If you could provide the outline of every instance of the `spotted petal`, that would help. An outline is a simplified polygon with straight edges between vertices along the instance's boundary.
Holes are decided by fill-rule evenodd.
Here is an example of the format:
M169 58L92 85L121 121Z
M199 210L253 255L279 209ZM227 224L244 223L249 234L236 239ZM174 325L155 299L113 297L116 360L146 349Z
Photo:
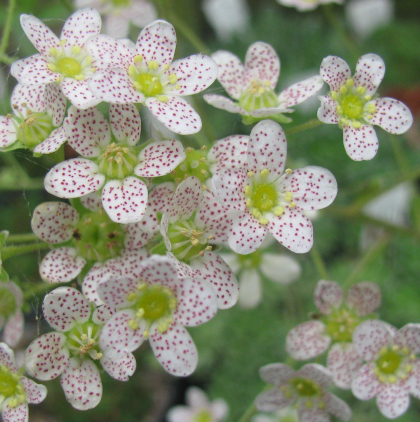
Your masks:
M228 98L220 95L210 94L205 94L203 98L209 104L219 109L227 111L231 113L237 113L243 115L248 115L249 113L244 109Z
M376 109L372 119L368 122L379 126L383 129L392 134L401 134L406 132L411 126L413 122L413 117L408 107L403 103L397 100L390 98L378 98L372 103L375 105Z
M13 110L17 109L22 113L24 117L27 117L27 111L28 109L34 112L44 112L46 109L45 101L44 100L45 90L47 85L31 85L27 86L19 84L17 84L13 90L11 98L11 104Z
M338 91L341 86L351 77L351 72L349 67L347 63L342 59L336 56L329 56L324 58L321 64L320 74L324 81L329 84L332 91Z
M372 361L376 356L380 349L388 345L392 338L392 336L386 325L380 321L376 320L369 320L363 322L357 326L353 334L353 342L360 356L366 361Z
M201 130L202 124L200 117L185 99L175 96L168 95L165 102L159 100L158 98L152 97L147 98L145 102L151 113L167 128L176 133L183 135L195 134Z
M76 107L82 109L87 109L95 106L101 102L101 99L98 98L90 91L87 80L77 80L70 78L64 78L60 85L62 91L70 102Z
M139 283L138 281L131 280L114 275L104 279L97 284L97 292L103 303L105 303L113 308L120 309L127 308L131 306L132 302L128 300L128 296L135 291Z
M355 87L361 86L366 88L366 94L371 95L375 94L384 76L385 72L385 64L381 57L377 55L373 54L367 54L360 57L356 65L356 71L353 77Z
M314 363L309 363L304 366L298 370L295 377L303 377L308 378L314 381L318 384L323 388L328 388L332 383L332 375L330 371L322 365Z
M316 94L322 88L324 83L320 75L315 75L291 86L280 93L278 99L282 106L286 108L299 104Z
M44 385L38 384L24 376L21 379L21 381L25 390L26 397L26 401L29 403L39 404L45 399L47 394L47 390Z
M87 159L81 158L75 158L61 163L52 168L47 174L44 181L45 189L50 193L61 198L76 198L97 190L101 188L105 181L105 176L99 173L98 165Z
M151 333L150 340L150 344L156 357L166 371L175 376L187 376L193 374L198 362L198 353L195 345L190 335L183 326L174 324L170 326L166 332L161 333L155 328Z
M228 169L222 173L215 174L212 179L215 189L216 196L222 206L239 211L247 211L245 195L243 189L244 189L244 185L247 179L247 173L246 169Z
M56 128L62 124L65 115L67 103L66 97L63 93L58 84L54 83L50 83L45 85L45 103L47 111L52 115L53 119L53 124Z
M8 345L4 343L0 343L0 362L1 366L4 366L10 370L15 373L19 370L18 369L15 362L14 352L13 351Z
M86 44L86 51L95 59L107 63L110 67L115 68L128 69L128 66L132 64L135 53L129 46L124 44L121 40L118 40L108 35L101 34L88 40Z
M102 209L102 204L101 195L99 191L96 191L91 193L84 196L80 197L81 202L84 207L91 211L98 211Z
M1 413L4 422L28 422L29 418L29 412L28 405L24 402L25 403L20 403L15 407L10 405L11 399L6 399L4 403L2 404Z
M52 332L43 335L34 340L27 348L25 354L25 366L28 374L42 381L52 380L62 373L66 367L69 361L69 350L66 345L67 339L65 334L57 332Z
M146 212L148 191L146 186L142 180L136 177L127 177L123 180L112 180L106 183L102 192L102 202L103 206L111 220L115 222L125 224L139 222Z
M258 410L265 412L272 412L279 409L284 408L292 404L296 399L296 394L291 394L290 396L286 397L284 393L278 388L274 388L263 392L259 394L255 400L255 405Z
M109 112L110 114L110 120L112 131L116 139L120 142L124 142L128 145L132 146L136 145L140 138L141 126L141 121L139 112L134 104L111 104Z
M46 202L37 206L34 211L31 222L31 226L32 230L37 237L47 243L54 244L66 242L72 238L76 225L79 220L79 216L76 210L71 206L62 202Z
M43 142L37 145L34 149L34 153L46 154L50 154L56 151L66 142L67 138L63 125L53 131Z
M119 357L109 357L106 353L100 361L102 366L109 375L115 379L122 381L128 381L129 377L133 375L135 371L136 367L136 362L135 358L132 353L128 352L122 352Z
M369 282L360 282L351 287L347 293L346 298L346 302L347 306L356 310L359 316L365 316L371 313L376 310L379 306L381 302L381 292L377 284Z
M314 301L318 309L324 314L328 314L341 306L343 298L343 293L341 287L336 282L332 281L328 281L320 280L317 284L314 294Z
M410 323L401 328L396 334L394 340L396 344L403 348L408 348L412 354L417 355L420 351L420 324Z
M410 402L409 395L410 389L408 384L405 380L401 380L395 384L388 384L383 385L378 395L376 400L378 408L383 415L388 418L391 419L397 418L407 411Z
M37 85L53 83L58 82L60 78L60 74L56 72L51 71L48 66L49 62L40 54L36 54L38 55L31 56L31 58L25 62L25 66L21 71L18 67L16 71L12 64L11 73L19 72L20 76L18 80L20 84L21 83L25 85Z
M62 374L60 381L62 387L67 400L75 409L82 410L92 409L98 405L102 396L102 384L98 368L96 366L93 361L89 359L71 358L68 365Z
M3 334L5 342L12 347L16 347L22 337L24 330L24 316L21 310L17 309L14 314L9 317L5 325Z
M324 96L320 96L318 97L321 102L321 105L317 112L317 116L320 121L326 124L338 124L339 120L337 112L337 106L336 101L332 99L329 95Z
M376 155L379 145L376 133L373 127L369 125L363 125L359 130L350 125L346 125L344 128L344 146L349 157L356 161L366 160L370 160Z
M217 141L207 154L207 159L210 164L210 173L215 174L223 171L226 169L247 168L247 149L249 137L245 135L234 135Z
M13 123L12 119L5 116L0 116L0 148L4 148L8 147L17 141L17 133L16 128Z
M376 377L375 373L376 363L368 363L361 368L356 374L353 379L351 389L352 387L352 392L358 399L363 400L368 400L376 396L379 390L381 385L380 381Z
M73 46L74 45L83 47L88 39L93 36L98 35L101 29L101 18L99 14L95 9L89 8L78 10L67 19L63 27L60 38L61 40L65 39L67 45Z
M285 364L281 363L272 363L274 364L269 364L260 368L259 372L261 379L265 382L273 385L279 387L283 385L297 372Z

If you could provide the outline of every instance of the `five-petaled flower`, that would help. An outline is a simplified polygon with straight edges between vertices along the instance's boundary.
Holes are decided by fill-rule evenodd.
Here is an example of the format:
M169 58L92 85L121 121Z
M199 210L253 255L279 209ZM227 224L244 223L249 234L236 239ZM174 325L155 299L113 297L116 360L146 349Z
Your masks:
M203 97L209 104L232 113L238 113L243 116L244 123L249 124L268 117L277 120L282 124L291 120L281 114L294 111L288 108L304 101L317 93L323 86L322 78L318 75L309 78L293 85L278 94L274 92L280 72L280 61L274 49L266 43L258 42L251 45L247 52L244 66L238 57L227 51L218 51L212 55L219 68L218 79L229 95L234 101L220 95L208 94Z
M233 211L230 216L233 222L228 235L229 246L235 253L246 254L256 251L260 246L268 231L284 246L296 253L303 253L309 251L313 242L313 229L310 221L302 211L320 209L326 207L333 201L337 193L337 184L333 175L326 169L314 166L310 166L293 171L289 169L285 170L287 144L284 132L280 125L270 120L266 120L257 124L251 132L247 148L247 163L245 168L232 168L216 174L212 177L216 195L223 206Z
M376 132L371 125L377 125L391 134L402 134L410 128L413 120L412 115L408 107L400 101L390 98L377 98L376 91L384 76L385 70L385 65L382 59L374 54L366 54L359 58L356 67L356 71L353 77L347 63L339 57L329 56L324 59L321 65L321 75L324 81L329 84L331 90L328 95L320 96L321 106L318 110L318 117L323 123L332 124L337 124L344 130L344 146L349 157L356 161L369 160L375 156L379 146Z

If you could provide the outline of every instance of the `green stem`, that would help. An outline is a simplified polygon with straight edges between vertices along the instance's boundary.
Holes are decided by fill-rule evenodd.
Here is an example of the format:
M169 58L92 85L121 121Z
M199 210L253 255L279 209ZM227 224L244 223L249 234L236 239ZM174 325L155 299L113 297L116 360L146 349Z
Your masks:
M9 183L7 183L0 181L0 191L5 191L28 190L43 190L44 188L44 179L31 179L27 181L21 180L16 183L12 185Z
M8 6L5 25L1 42L0 47L0 56L2 59L2 62L8 45L11 32L12 26L13 15L16 4L16 0L9 0L9 4Z
M24 300L27 300L40 293L42 293L51 289L52 290L57 287L63 286L67 285L63 283L56 283L40 282L42 283L37 283L34 287L29 289L25 289L24 298Z
M19 234L9 235L7 238L7 242L10 243L16 243L33 242L39 240L37 236L36 235L32 233L27 233L29 234Z
M253 416L257 413L257 409L253 403L246 411L239 420L238 422L249 422Z
M303 124L293 127L285 131L286 136L288 137L297 133L302 132L319 126L323 123L320 120L316 119L312 119L307 122Z
M320 253L318 249L315 245L313 245L310 251L311 257L314 264L318 272L320 277L324 280L328 280L328 275L325 264Z
M36 243L14 246L13 244L12 246L8 246L2 249L1 254L2 260L5 260L11 257L35 251L46 249L47 249L51 246L47 243L41 242L36 242Z
M1 54L0 52L0 62L6 63L5 64L10 66L15 60L15 59L5 54Z
M394 135L388 134L389 137L391 141L391 143L395 157L397 163L400 170L404 177L407 177L410 173L409 165L408 164L403 152L403 150L399 141Z

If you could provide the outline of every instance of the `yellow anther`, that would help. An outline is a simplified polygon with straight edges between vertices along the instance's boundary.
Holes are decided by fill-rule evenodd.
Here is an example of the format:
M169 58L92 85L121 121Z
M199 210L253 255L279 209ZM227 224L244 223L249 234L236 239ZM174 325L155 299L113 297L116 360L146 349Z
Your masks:
M214 235L210 234L208 237L209 240L214 239Z
M400 378L403 380L406 380L407 379L407 375L403 374L401 376L400 374Z
M370 114L366 116L368 118L366 119L372 120L373 118L374 117Z
M8 405L10 408L14 408L18 406L19 402L17 398L12 398L14 399L9 399L8 404Z
M259 87L258 89L258 93L261 94L263 94L265 92L265 88L263 87Z
M366 88L362 86L360 86L356 89L357 93L364 95L362 94L365 94L366 90Z
M57 49L54 47L53 46L50 50L50 54L53 56L57 55Z
M367 101L369 101L373 98L369 95L367 95L363 98Z
M289 206L290 208L294 209L296 207L296 203L293 201L292 201Z
M267 169L262 169L264 170L260 171L260 177L263 178L267 177L269 175L270 171Z
M269 221L266 217L261 217L263 218L259 218L259 223L262 225L266 225L270 222Z
M143 56L141 55L136 55L134 58L134 63L139 63L143 61Z
M336 108L337 113L338 115L342 115L343 113L343 109L339 104Z
M293 193L289 191L288 190L285 194L285 199L288 203L289 202L291 201L293 197Z
M131 65L130 65L128 69L128 72L129 76L133 77L136 76L137 72L137 70L135 66ZM140 85L138 82L136 83Z
M206 246L205 250L210 251L213 249L212 246L208 245L210 246Z
M116 160L117 164L121 165L122 163L123 165L123 159L121 157L117 157Z
M86 225L88 225L92 223L92 219L90 218L89 218L85 220L84 223Z
M207 173L207 170L203 169L201 169L200 172L204 175L208 174Z
M53 64L52 63L48 63L47 66L48 67L50 71L55 72L59 71L58 70L57 67Z
M143 333L143 336L146 340L148 338L150 334L149 331L145 330Z
M148 63L148 68L152 70L157 70L159 67L159 65L157 61L153 60Z
M109 163L113 163L114 161L114 156L113 158L112 156L108 158Z
M82 334L80 338L81 338L82 341L84 341L88 339L88 336L86 334Z
M253 177L254 176L254 172L253 171L249 171L247 174L248 177Z
M265 80L264 83L264 85L268 87L271 86L271 82L267 80Z
M177 76L175 75L177 74L170 74L168 78L170 83L172 84L176 84L176 83L178 80Z
M159 95L158 97L157 95L157 99L162 102L164 103L168 102L168 97L163 95Z
M12 118L12 115L11 114L7 114L6 117L8 119Z
M246 204L247 208L251 208L253 206L253 202L251 198L248 197L246 200Z
M404 370L406 373L410 373L412 369L412 366L408 364L408 365L405 366Z
M336 91L332 91L331 90L330 95L333 100L337 100L338 96L338 93Z
M147 283L139 283L137 287L137 290L140 291L141 291L147 288L148 284L147 286Z
M379 376L380 375L380 371L378 367L375 367L374 372L376 376Z
M253 208L251 212L254 217L256 218L260 218L262 214L261 213L257 208Z
M354 121L356 120L352 121L352 124L353 128L358 129L359 129L363 126L362 125L359 121Z
M207 150L207 146L202 146L201 149L202 151L206 151Z
M170 66L167 64L166 64L163 66L164 70L169 70Z
M85 79L85 75L84 74L81 74L74 76L74 79L79 80L83 80Z
M399 346L395 344L395 345L392 346L392 350L395 351L397 351L401 348Z
M127 297L127 300L131 301L135 301L137 298L137 294L134 292L130 293Z
M274 210L274 214L277 216L281 216L284 212L284 208L280 206L277 206Z
M180 90L181 88L181 87L179 84L175 86L175 90Z
M252 187L249 185L248 184L245 188L245 195L249 196L250 195L252 194Z
M90 69L92 73L94 73L98 70L97 69L93 67Z
M66 39L62 39L59 43L62 47L67 41Z
M139 308L137 312L136 311L136 315L138 318L142 318L144 316L145 312L146 311L142 308Z
M354 80L352 79L348 79L346 82L346 86L349 87L353 86L354 84Z
M376 106L372 103L367 105L367 109L370 114L374 114L376 111Z
M76 54L80 54L81 50L81 47L76 45L71 48L72 53Z
M349 123L350 123L348 119L344 118L340 118L342 119L340 121L342 125L349 125Z
M390 375L388 378L388 382L391 383L396 383L397 379L394 375Z
M158 325L158 330L160 333L164 333L166 330L167 332L168 326L167 322L162 322L162 323Z
M342 94L346 94L348 92L348 88L344 85L340 87L339 92Z
M93 61L92 56L89 55L85 57L85 63L86 65L90 65L92 62ZM96 69L95 70L96 72Z
M290 175L292 173L292 169L289 168L285 170L286 173Z
M201 162L206 162L206 158L204 157L202 157L198 160Z
M130 321L129 319L128 326L133 330L135 330L139 328L139 324L133 319L131 319Z
M199 240L193 237L191 237L191 243L195 246L196 246L200 243Z

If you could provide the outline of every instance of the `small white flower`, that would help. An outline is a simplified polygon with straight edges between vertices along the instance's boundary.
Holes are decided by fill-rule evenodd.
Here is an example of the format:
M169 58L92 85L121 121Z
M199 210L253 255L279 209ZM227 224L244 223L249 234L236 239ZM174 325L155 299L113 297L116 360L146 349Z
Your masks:
M20 288L13 282L0 282L0 329L3 329L3 340L11 347L16 347L23 333L24 325L24 316L22 311L23 301L23 294Z
M382 59L374 54L366 54L359 58L356 67L356 71L353 77L347 63L339 57L329 56L324 59L321 65L321 75L324 81L329 84L331 90L328 95L320 96L321 106L318 110L318 117L323 123L332 124L337 124L344 130L344 146L349 157L356 161L369 160L375 156L379 146L377 136L372 125L378 125L391 134L401 134L407 131L411 126L413 119L409 108L400 101L390 98L377 98L376 92L385 72L385 65Z

